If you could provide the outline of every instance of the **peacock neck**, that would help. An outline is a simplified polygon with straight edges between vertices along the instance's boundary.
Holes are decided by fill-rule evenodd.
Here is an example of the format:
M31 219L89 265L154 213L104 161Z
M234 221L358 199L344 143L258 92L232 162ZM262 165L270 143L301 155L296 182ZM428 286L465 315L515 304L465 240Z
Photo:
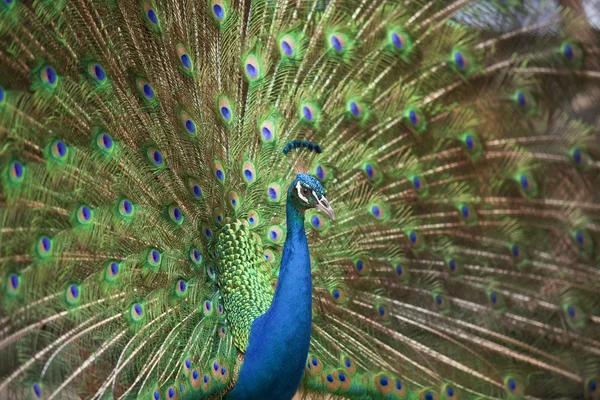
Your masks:
M283 307L287 313L292 312L299 313L295 316L301 319L300 321L310 320L311 305L312 283L310 268L310 259L308 245L304 225L305 218L303 210L299 210L293 205L289 197L286 206L286 216L287 228L286 239L283 250L277 287L273 301L272 306L275 310L279 307ZM295 304L294 311L289 310L289 304Z

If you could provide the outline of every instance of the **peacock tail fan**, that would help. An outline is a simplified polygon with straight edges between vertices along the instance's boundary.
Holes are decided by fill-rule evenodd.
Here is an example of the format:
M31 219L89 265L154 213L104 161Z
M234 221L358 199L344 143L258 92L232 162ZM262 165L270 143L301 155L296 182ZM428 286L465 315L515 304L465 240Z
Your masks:
M234 385L253 321L269 308L278 282L278 267L286 234L285 195L299 164L323 184L337 216L334 222L314 210L307 211L306 224L313 279L313 315L311 344L300 392L306 398L398 399L600 398L600 127L593 108L600 101L600 35L577 13L543 1L229 0L1 0L0 13L0 398L172 399L219 397ZM323 151L281 151L291 140L318 144Z

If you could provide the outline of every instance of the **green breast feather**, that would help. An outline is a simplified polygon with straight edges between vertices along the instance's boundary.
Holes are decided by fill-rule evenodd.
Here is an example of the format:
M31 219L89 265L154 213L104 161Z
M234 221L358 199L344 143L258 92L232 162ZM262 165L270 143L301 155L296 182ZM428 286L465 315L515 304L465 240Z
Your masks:
M218 283L230 326L230 330L234 338L234 343L240 351L245 352L252 322L267 311L272 301L274 293L273 280L271 266L265 259L258 235L250 231L248 225L236 220L235 222L226 224L219 235L216 255L218 278Z

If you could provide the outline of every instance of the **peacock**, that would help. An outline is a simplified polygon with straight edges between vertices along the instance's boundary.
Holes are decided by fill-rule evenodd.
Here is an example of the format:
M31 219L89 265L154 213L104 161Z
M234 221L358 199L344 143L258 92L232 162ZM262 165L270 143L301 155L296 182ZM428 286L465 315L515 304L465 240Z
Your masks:
M591 24L580 1L468 0L4 0L0 1L0 399L6 399L365 399L457 400L462 399L600 399L600 43L600 32Z

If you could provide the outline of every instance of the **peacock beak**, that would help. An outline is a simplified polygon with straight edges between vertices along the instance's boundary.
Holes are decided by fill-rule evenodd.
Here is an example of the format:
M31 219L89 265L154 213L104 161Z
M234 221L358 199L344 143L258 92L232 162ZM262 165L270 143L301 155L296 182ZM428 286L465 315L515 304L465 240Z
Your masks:
M331 220L335 220L335 213L333 209L331 207L327 199L326 199L324 195L319 201L318 199L318 205L317 203L316 208L328 215Z

